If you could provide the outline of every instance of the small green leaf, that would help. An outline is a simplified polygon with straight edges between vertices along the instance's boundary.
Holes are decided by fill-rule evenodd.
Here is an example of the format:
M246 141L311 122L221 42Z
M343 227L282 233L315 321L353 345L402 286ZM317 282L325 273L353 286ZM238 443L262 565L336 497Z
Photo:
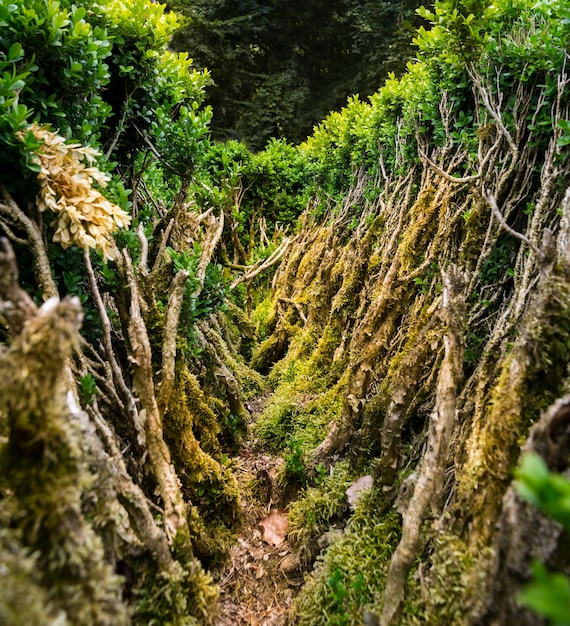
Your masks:
M23 56L23 50L22 46L19 42L15 42L10 46L8 56L9 61L14 62L20 60Z
M84 18L86 14L86 9L83 7L77 7L73 14L73 19L74 23L78 22Z
M534 578L533 582L526 586L518 598L520 603L539 614L552 620L556 626L570 626L570 581L565 575L557 573L553 574L549 573L542 563L535 561L532 566Z

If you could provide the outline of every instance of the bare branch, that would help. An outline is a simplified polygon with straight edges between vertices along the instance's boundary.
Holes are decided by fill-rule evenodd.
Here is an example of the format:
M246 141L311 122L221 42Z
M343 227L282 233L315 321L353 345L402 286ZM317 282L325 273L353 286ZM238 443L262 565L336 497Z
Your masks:
M258 275L273 265L279 262L282 257L288 249L291 243L291 239L287 236L279 246L267 260L260 265L250 267L242 276L235 279L229 288L232 290L242 283L251 280Z
M115 133L112 139L109 147L105 155L106 158L109 159L118 141L120 136L124 129L124 125L127 113L127 102L125 102L123 108L123 113L121 118L119 122Z
M170 451L164 440L161 417L157 403L152 362L152 352L146 326L142 317L139 302L140 297L131 258L125 249L123 254L127 279L131 291L130 306L129 336L132 352L130 359L133 371L133 389L141 404L141 415L144 419L147 449L158 488L165 510L164 522L168 536L172 539L178 530L184 529L187 525L185 505L179 481L171 461Z
M157 525L152 514L149 509L149 504L142 490L132 480L128 472L115 435L101 415L95 401L94 405L87 408L88 412L108 450L107 461L112 468L113 474L117 481L117 497L129 515L129 519L138 537L156 559L160 568L167 571L172 567L173 561L166 536Z
M4 201L0 203L0 214L6 216L23 229L27 236L29 244L31 248L37 273L38 282L43 294L44 300L58 295L58 291L52 276L50 265L43 239L42 234L35 223L27 216L17 204L2 184L0 186L0 194ZM8 229L6 234L11 234Z
M197 278L199 282L195 295L197 297L201 292L204 283L207 267L221 238L224 226L224 212L220 210L220 215L218 219L212 216L208 219L209 223L202 245L202 251L197 270Z
M529 246L537 256L538 258L542 258L542 254L538 247L524 235L513 229L509 226L500 211L495 197L492 193L483 188L482 193L483 197L491 207L493 214L503 229L511 235Z
M481 178L481 173L464 177L455 177L449 174L443 170L430 159L422 150L418 145L418 151L422 159L428 163L431 168L435 170L438 174L448 181L456 184L467 183L472 183Z
M28 245L28 241L24 238L17 236L12 229L5 219L0 218L0 226L4 231L8 238L11 242L16 243L25 247Z
M204 221L214 210L214 207L212 206L209 208L197 218L197 222L200 223Z
M495 123L501 137L505 139L511 152L511 161L506 170L500 175L499 188L506 182L518 164L519 158L519 149L512 135L506 127L503 122L501 111L503 96L501 91L499 90L496 97L497 102L492 102L491 97L492 90L483 83L482 77L475 71L473 67L468 67L468 71L475 87L477 90L485 108ZM499 146L497 141L494 146Z
M145 444L145 434L143 425L137 409L133 395L125 382L122 371L116 359L112 343L112 338L111 334L112 328L111 322L99 290L97 282L90 259L90 253L88 249L84 249L84 261L89 280L92 296L100 316L103 330L103 343L107 360L110 366L114 380L120 391L133 424L137 433L138 444L142 446Z
M148 240L144 232L144 227L141 221L136 231L137 237L141 246L141 253L140 260L138 266L141 271L145 274L149 273L147 264L148 260Z
M162 233L158 251L156 255L153 267L150 276L151 280L153 280L160 269L164 255L166 251L166 246L175 223L175 219L171 219L168 224L166 228Z

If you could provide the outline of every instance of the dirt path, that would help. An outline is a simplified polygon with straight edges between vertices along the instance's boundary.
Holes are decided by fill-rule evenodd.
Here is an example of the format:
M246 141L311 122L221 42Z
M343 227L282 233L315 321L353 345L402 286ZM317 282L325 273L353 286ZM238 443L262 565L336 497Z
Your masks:
M285 504L276 479L283 464L283 459L254 451L251 441L246 441L240 456L234 459L235 467L234 472L240 488L244 521L237 543L231 549L228 563L217 578L220 587L219 614L216 619L216 626L285 626L292 601L301 586L302 576L295 570L294 561L286 539L273 546L266 530L259 525L271 511L277 520L284 520L286 513ZM259 413L260 407L251 412L255 415Z

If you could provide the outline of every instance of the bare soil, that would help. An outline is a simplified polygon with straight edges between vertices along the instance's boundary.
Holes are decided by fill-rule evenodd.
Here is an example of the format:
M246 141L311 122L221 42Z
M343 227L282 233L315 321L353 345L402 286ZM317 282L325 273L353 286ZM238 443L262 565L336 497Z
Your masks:
M228 563L216 577L220 588L219 613L215 621L216 626L282 626L286 624L292 602L302 583L302 575L296 567L297 563L286 539L277 545L273 545L264 540L263 528L258 525L275 508L286 512L286 501L277 481L284 459L256 451L251 441L246 441L239 456L234 459L234 472L240 487L243 516L243 525L236 544L231 548ZM254 419L261 409L266 399L261 397L250 409Z

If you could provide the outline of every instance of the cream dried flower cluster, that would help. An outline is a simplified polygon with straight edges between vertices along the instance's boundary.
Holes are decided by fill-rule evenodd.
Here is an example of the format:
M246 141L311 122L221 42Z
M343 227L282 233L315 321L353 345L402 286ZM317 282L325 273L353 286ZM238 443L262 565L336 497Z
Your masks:
M31 130L36 137L42 144L36 156L42 169L38 175L41 189L38 200L39 211L51 210L58 215L50 225L56 229L53 240L60 243L64 249L76 245L83 248L95 248L102 252L106 259L112 259L116 249L110 234L119 228L126 228L130 224L131 216L107 199L92 185L95 181L100 187L105 187L110 178L96 167L92 166L99 153L91 147L86 147L79 144L66 144L64 138L34 123Z

